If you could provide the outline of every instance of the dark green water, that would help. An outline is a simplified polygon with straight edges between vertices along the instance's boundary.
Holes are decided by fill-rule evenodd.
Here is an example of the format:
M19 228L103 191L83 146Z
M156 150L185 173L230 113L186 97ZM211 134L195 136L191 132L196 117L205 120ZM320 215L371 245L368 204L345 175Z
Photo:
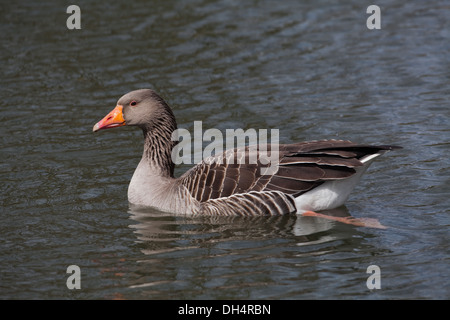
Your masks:
M0 268L0 299L247 299L450 299L449 281L450 109L450 8L446 1L380 1L382 30L367 30L367 5L357 1L295 1L80 1L82 30L67 30L67 1L19 1L0 5L1 112L0 177L1 181ZM149 87L159 92L173 108L180 127L192 130L194 121L203 121L203 129L278 128L282 143L328 138L347 139L363 143L399 144L405 149L386 154L373 164L341 212L358 217L375 218L390 228L384 230L355 227L311 217L245 218L202 218L176 217L151 210L136 211L129 208L126 193L129 181L141 155L142 134L134 128L121 128L92 134L92 126L114 107L118 98L130 90ZM79 265L81 272L81 290L69 290L66 285L68 265ZM381 289L367 289L368 265L381 267ZM188 168L181 165L176 171L179 175Z

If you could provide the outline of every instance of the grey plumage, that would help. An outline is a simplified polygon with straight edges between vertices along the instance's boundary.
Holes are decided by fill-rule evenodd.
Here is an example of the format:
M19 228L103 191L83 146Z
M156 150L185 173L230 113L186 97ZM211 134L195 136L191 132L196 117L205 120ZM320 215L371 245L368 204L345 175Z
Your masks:
M204 160L178 178L174 178L174 165L171 159L171 152L176 143L171 140L171 135L177 126L172 110L155 92L149 89L144 89L131 92L119 99L118 106L123 113L123 118L114 122L109 115L94 126L94 131L124 125L134 125L142 128L144 135L144 150L142 158L131 181L128 193L130 202L140 205L151 206L176 213L200 215L279 215L297 212L296 200L303 195L308 194L325 183L331 181L344 181L362 173L367 165L366 160L399 147L382 145L378 146L356 144L350 141L336 140L313 141L279 145L253 146L231 150ZM268 148L268 152L278 150L278 158L271 164L261 157L260 147ZM258 160L253 163L250 159Z

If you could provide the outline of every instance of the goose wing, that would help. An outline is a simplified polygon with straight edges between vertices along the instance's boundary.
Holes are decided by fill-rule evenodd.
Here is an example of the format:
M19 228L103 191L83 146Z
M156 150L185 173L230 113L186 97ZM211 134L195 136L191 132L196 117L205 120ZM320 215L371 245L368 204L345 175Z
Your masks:
M221 154L206 159L188 171L179 178L181 184L185 186L193 197L201 202L253 192L277 192L296 197L320 185L326 181L344 179L348 178L354 174L356 168L364 165L364 159L371 155L396 148L392 146L380 146L362 145L342 140L324 140L297 143L286 145L270 145L266 147L269 155L272 150L278 149L278 156L275 160L271 157L272 163L267 163L267 158L263 157L264 151L261 146L229 150ZM279 193L271 193L272 197Z

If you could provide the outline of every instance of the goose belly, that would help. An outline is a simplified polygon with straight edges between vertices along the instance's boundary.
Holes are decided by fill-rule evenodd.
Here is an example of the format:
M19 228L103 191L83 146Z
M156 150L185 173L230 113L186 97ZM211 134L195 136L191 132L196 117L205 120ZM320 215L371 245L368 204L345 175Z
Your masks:
M297 209L297 213L302 213L306 211L319 211L336 208L343 205L347 200L353 190L360 180L368 165L360 168L348 179L328 181L313 189L295 198L295 202Z

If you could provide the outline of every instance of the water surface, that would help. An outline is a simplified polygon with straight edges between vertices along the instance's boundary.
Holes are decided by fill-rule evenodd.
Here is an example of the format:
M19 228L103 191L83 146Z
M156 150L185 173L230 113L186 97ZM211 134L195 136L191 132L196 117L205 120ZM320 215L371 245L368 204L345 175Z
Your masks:
M0 295L2 299L357 299L449 299L449 209L450 179L449 152L450 8L445 1L410 2L400 1L378 1L382 16L382 30L366 29L366 6L357 1L281 1L238 1L80 1L82 30L67 30L67 3L59 1L33 3L27 0L1 5L0 58L2 62L0 149L1 208ZM142 135L136 128L126 127L92 134L92 126L114 107L118 98L126 92L143 87L157 90L173 108L180 127L192 130L194 121L203 121L204 129L279 129L281 143L318 139L347 139L363 143L398 144L405 149L388 153L374 163L339 214L375 218L390 228L385 230L356 227L312 217L202 218L177 217L152 210L135 210L127 204L126 189L142 152ZM68 290L66 268L75 264L81 268L81 290ZM378 265L381 270L381 289L367 289L367 266ZM175 173L182 174L189 166L179 166Z

